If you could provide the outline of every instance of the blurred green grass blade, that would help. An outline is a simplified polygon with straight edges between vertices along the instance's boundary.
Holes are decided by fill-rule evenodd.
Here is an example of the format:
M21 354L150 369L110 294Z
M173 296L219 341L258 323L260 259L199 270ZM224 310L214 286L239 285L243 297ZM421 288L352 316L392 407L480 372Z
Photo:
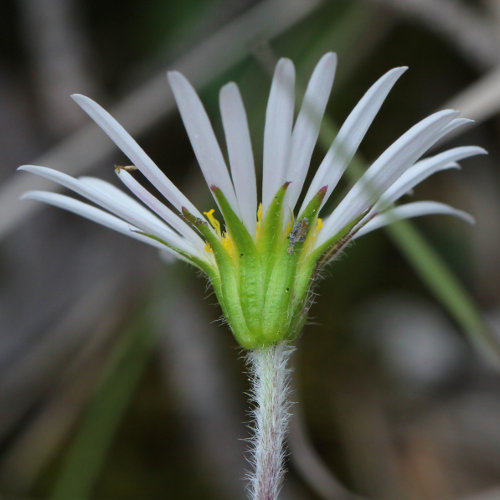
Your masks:
M115 433L148 360L154 341L151 327L144 313L136 317L126 329L119 341L103 374L98 387L88 406L81 423L66 455L52 492L49 498L53 500L81 500L88 499L99 473Z
M407 219L391 223L386 229L392 240L404 255L423 281L443 305L468 336L470 340L486 358L498 368L500 368L500 345L493 333L485 323L472 298L434 250L425 240L415 227Z

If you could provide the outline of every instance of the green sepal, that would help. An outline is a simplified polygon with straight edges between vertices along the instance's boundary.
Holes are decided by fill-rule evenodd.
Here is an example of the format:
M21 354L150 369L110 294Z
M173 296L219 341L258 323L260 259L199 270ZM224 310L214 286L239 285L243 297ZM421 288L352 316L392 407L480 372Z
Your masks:
M267 283L267 290L263 318L263 322L266 332L268 341L275 342L285 338L292 339L298 334L298 328L305 322L305 305L302 300L297 300L297 296L306 297L309 286L309 280L303 284L297 281L296 277L300 269L300 258L311 234L311 230L315 227L319 210L326 191L326 187L320 190L310 202L295 223L287 238L282 240L281 244L276 247L276 255L272 262L272 266ZM298 289L297 285L303 287Z
M264 278L264 286L267 286L270 273L274 264L274 261L277 255L277 247L281 246L283 239L283 217L282 210L285 194L290 182L287 182L280 187L269 206L263 217L260 230L257 236L257 248L261 257L263 262Z
M292 251L298 255L302 253L303 248L313 243L310 240L316 226L319 212L323 200L327 190L327 186L323 186L311 200L297 220L288 236L289 242L288 254Z
M239 289L237 277L237 273L233 265L233 261L219 239L210 228L205 220L195 217L183 206L182 211L184 216L205 238L212 247L219 272L220 277L220 281L216 280L214 284L214 288L224 314L238 342L244 347L253 346L253 336L247 325L245 316L243 312L239 298Z
M243 223L235 213L222 191L215 186L210 186L218 203L225 222L226 229L235 245L237 252L233 257L233 264L237 270L239 285L239 294L242 310L245 317L248 328L254 333L262 331L262 312L264 304L264 286L263 282L261 257L258 253L254 240Z
M288 336L290 322L293 316L292 306L294 291L294 285L297 261L299 257L294 253L290 254L287 252L288 244L285 239L281 245L281 250L273 261L273 265L270 271L265 298L263 314L263 326L265 339L267 344L271 344L282 340Z
M327 190L327 186L322 186L324 187L320 188L316 194L311 200L300 215L298 219L305 217L309 219L315 218L318 216L320 208L321 208L321 204L326 194Z

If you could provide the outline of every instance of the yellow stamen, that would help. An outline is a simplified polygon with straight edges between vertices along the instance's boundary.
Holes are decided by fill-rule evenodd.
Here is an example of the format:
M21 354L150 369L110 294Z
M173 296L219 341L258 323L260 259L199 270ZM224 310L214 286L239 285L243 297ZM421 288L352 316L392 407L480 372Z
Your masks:
M228 233L224 233L222 236L221 241L226 250L231 254L233 252L234 248L233 241L229 234Z
M215 209L211 209L210 211L206 212L204 212L204 214L212 226L215 230L218 236L221 237L221 228L220 223L214 216Z
M207 242L205 245L204 250L208 253L213 253L213 250L210 244Z
M260 229L261 225L263 216L263 210L262 203L260 203L257 212L256 233L258 236Z
M320 218L318 218L317 221L314 233L314 236L318 236L317 235L323 226L323 220Z

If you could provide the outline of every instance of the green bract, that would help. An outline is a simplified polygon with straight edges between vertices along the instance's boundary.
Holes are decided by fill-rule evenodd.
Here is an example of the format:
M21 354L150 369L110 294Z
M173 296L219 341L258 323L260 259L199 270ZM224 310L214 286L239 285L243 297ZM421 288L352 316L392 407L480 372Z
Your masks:
M224 219L226 232L222 233L211 212L207 213L207 218L213 223L212 228L206 220L195 217L184 209L185 218L198 229L208 243L206 252L214 252L215 266L203 265L203 269L210 279L226 319L239 343L249 349L273 344L283 340L293 340L299 333L304 323L310 303L309 290L321 254L314 250L313 243L321 224L318 214L326 189L321 189L296 220L283 221L283 202L289 183L285 183L277 192L266 214L258 219L255 240L249 233L245 226L236 215L221 191L212 185L212 189Z

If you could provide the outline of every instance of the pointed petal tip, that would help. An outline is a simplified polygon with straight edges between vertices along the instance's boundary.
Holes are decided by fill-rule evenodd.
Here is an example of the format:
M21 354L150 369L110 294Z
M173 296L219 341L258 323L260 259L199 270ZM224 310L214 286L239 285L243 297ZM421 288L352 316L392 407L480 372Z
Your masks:
M81 103L88 102L94 102L90 98L82 94L74 93L75 94L71 94L70 96L76 103L80 105Z
M31 190L33 191L27 191L21 194L18 199L21 201L30 200L36 201L40 201L39 198L40 193L46 193L41 191L35 191ZM52 194L50 192L46 192L48 194Z
M183 74L176 70L172 70L167 72L167 79L169 84L172 89L176 86L184 84L186 84L190 85L188 80L187 79Z
M229 89L234 89L238 87L236 83L233 81L229 81L221 87L220 92L225 91L226 91Z
M450 212L450 215L453 215L457 217L471 225L475 225L476 224L476 220L472 215L465 211L458 209L453 208L451 207L452 212Z
M275 73L277 71L288 71L295 75L295 66L292 60L288 58L284 57L280 58L276 65L275 69Z
M226 98L228 98L236 93L239 93L238 85L235 82L231 81L222 86L219 91L219 100L221 101L225 99Z
M324 61L328 60L328 61L333 63L337 63L338 58L336 52L330 51L326 53L320 58L320 61Z
M460 115L460 111L455 109L445 109L443 110L435 112L434 115L441 115L445 116L446 115L450 116L454 116L458 117Z
M41 170L47 169L47 167L38 166L38 165L25 164L20 166L15 170L20 171L32 173L37 173Z

